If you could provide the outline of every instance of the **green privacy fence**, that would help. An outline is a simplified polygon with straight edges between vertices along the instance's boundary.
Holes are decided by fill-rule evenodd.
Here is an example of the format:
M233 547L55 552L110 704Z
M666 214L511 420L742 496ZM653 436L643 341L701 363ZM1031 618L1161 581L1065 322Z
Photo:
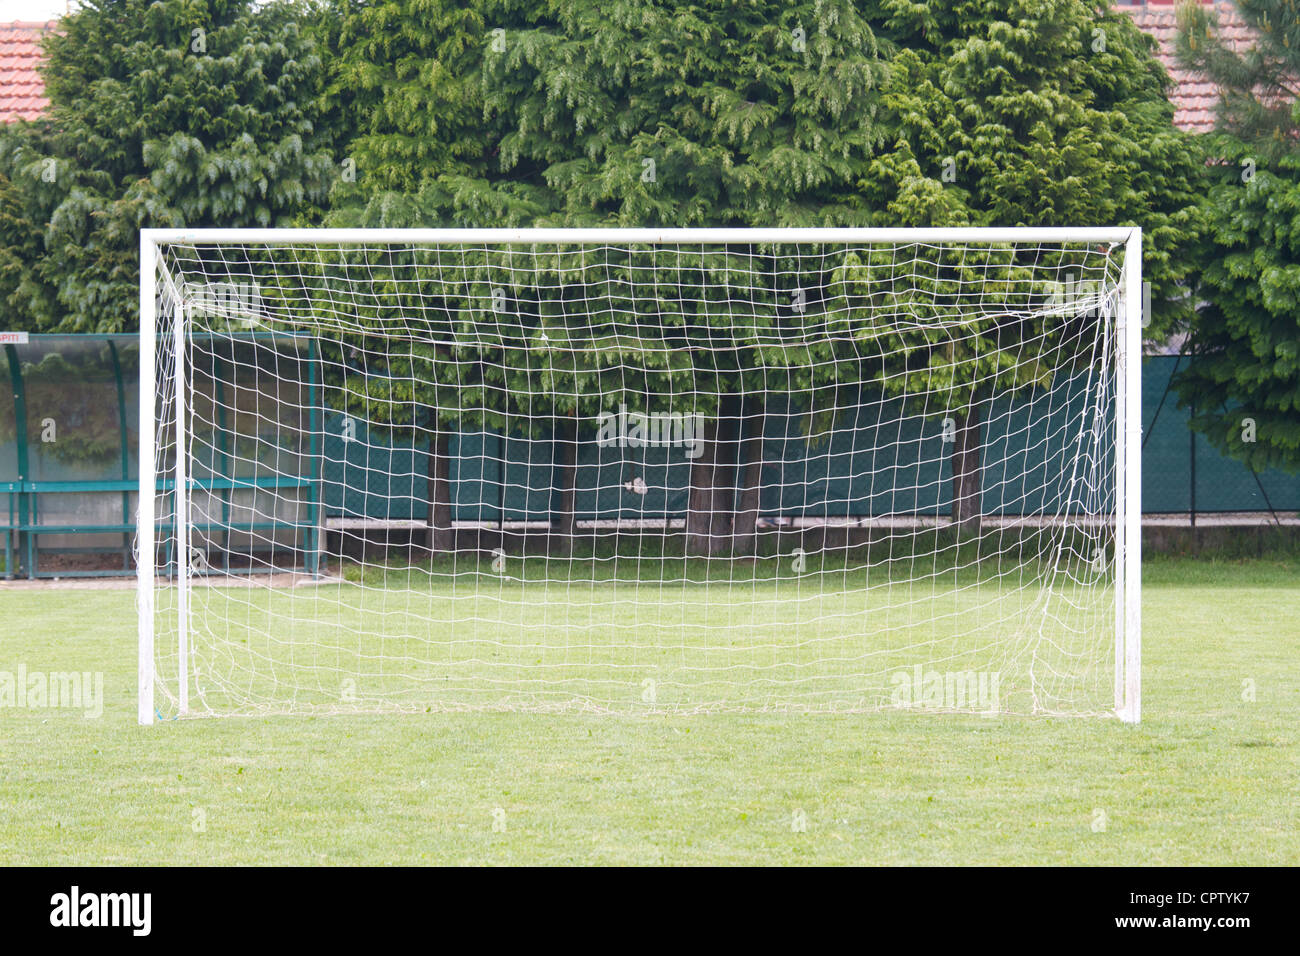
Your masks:
M0 440L0 528L5 572L91 574L129 572L137 486L138 344L132 336L34 335L0 349ZM206 493L214 523L231 522L230 509L262 515L297 538L313 516L421 520L427 515L427 446L352 421L346 441L343 413L308 406L320 400L309 342L277 343L278 358L251 340L230 345L230 354L203 378L212 392L214 430L199 436L213 455L200 471L216 480L224 476L223 456L283 471L289 461L303 474L284 475L299 491ZM864 391L833 423L809 423L807 416L774 397L768 402L760 511L766 517L827 518L898 513L945 514L949 508L951 479L941 420ZM1079 375L1044 389L998 400L988 412L984 433L984 510L991 514L1077 510L1109 495L1105 442L1092 445L1087 376ZM1183 359L1161 355L1144 361L1143 511L1149 513L1300 511L1300 477L1275 471L1256 474L1193 435L1167 384ZM546 521L559 504L555 445L547 434L531 437L465 430L451 439L449 466L454 519L462 521ZM598 445L590 428L580 446L575 479L578 519L646 519L679 517L686 512L691 462L684 447L624 448ZM264 401L243 379L305 382L277 400L290 419L266 423ZM56 556L97 556L98 563L83 571L49 560ZM254 362L296 363L273 376L251 373ZM243 436L244 422L262 422L273 433ZM734 464L721 478L739 486L739 467ZM725 446L733 460L741 458L734 440Z
M1185 367L1186 358L1179 356L1157 356L1146 359L1143 369L1144 444L1143 449L1143 513L1199 512L1206 513L1266 511L1293 512L1300 510L1300 476L1274 470L1257 473L1236 460L1223 456L1187 426L1191 410L1177 406L1176 393L1167 386L1178 368Z
M906 513L945 514L950 508L951 477L940 417L914 414L899 401L864 394L832 424L808 429L807 416L776 399L768 404L760 512L767 516L822 518ZM1110 495L1107 449L1079 436L1088 429L1087 375L1077 375L1046 390L1038 389L995 402L984 428L983 509L988 515L1075 511ZM1179 408L1168 384L1180 361L1178 356L1152 356L1144 362L1143 512L1300 511L1300 477L1276 471L1258 473L1221 455L1187 429L1188 411ZM449 450L453 519L464 521L544 521L558 504L560 481L551 438L469 431L453 436ZM325 514L380 519L423 519L426 514L427 445L390 438L355 421L349 427L354 440L343 440L345 415L327 411L321 475ZM593 422L580 442L575 481L578 520L680 517L686 512L690 465L686 449L599 447ZM723 480L739 484L736 467Z

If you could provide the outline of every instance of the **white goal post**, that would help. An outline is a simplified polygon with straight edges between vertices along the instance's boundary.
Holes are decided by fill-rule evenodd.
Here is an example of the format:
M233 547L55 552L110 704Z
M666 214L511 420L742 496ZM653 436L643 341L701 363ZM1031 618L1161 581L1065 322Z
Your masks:
M137 528L138 719L249 714L518 710L622 713L932 711L1140 718L1142 234L1140 228L491 229L215 229L141 230L139 468Z

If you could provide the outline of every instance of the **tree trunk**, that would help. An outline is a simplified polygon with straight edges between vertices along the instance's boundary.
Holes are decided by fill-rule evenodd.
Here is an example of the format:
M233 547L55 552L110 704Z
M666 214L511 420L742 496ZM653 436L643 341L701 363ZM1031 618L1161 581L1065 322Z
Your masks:
M761 501L761 481L763 465L763 439L765 428L765 411L761 402L756 402L754 408L750 410L745 423L745 437L741 447L740 462L744 465L739 503L734 523L732 539L732 551L734 555L753 555L757 549L756 525Z
M726 496L732 489L725 487L726 466L720 461L719 422L715 419L706 423L703 449L700 457L692 461L686 526L688 551L693 554L711 556L719 553L726 548L730 537L731 507Z
M567 556L573 552L575 529L575 492L577 447L577 426L576 417L557 421L555 431L556 451L560 496L559 507L552 520L553 537L550 551Z
M450 433L439 424L431 439L426 468L428 508L427 516L429 549L434 553L454 550L454 535L452 524L449 477L449 453Z
M982 505L982 481L981 448L982 432L979 406L973 405L963 413L956 415L956 431L951 460L953 487L951 516L953 525L962 533L979 533Z

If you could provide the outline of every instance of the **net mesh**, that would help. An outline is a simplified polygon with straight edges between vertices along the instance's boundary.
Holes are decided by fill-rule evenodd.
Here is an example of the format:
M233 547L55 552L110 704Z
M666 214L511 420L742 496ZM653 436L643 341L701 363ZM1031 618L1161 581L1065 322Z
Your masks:
M828 243L264 243L160 246L157 354L155 661L159 715L399 710L580 709L625 713L736 710L858 711L892 707L987 713L1109 714L1115 705L1116 325L1123 246L1085 243L863 242Z

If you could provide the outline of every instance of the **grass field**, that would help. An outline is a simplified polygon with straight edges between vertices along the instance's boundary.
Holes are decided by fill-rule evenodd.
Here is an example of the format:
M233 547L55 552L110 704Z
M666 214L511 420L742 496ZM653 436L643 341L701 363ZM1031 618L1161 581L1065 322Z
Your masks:
M195 720L141 728L135 724L135 595L126 590L0 589L0 671L103 671L105 710L97 720L70 709L0 707L0 864L528 863L1295 864L1300 860L1300 561L1220 563L1154 559L1144 567L1144 721L1135 728L1111 719L937 716L920 714L627 716L496 714L433 714Z
M615 576L613 563L558 562L559 577L545 577L545 561L514 575L404 566L355 580L301 578L293 585L244 587L252 578L217 578L218 587L194 587L191 600L190 712L255 715L291 708L295 713L546 709L640 715L782 710L846 713L910 703L965 712L1099 714L1114 711L1114 590L1103 575L1081 578L1069 565L974 563L955 568L873 566L773 575L776 562L626 562ZM156 702L160 717L175 716L178 679L176 591L163 586L157 598L156 664L162 690ZM915 664L928 674L953 680L952 694L911 691Z

